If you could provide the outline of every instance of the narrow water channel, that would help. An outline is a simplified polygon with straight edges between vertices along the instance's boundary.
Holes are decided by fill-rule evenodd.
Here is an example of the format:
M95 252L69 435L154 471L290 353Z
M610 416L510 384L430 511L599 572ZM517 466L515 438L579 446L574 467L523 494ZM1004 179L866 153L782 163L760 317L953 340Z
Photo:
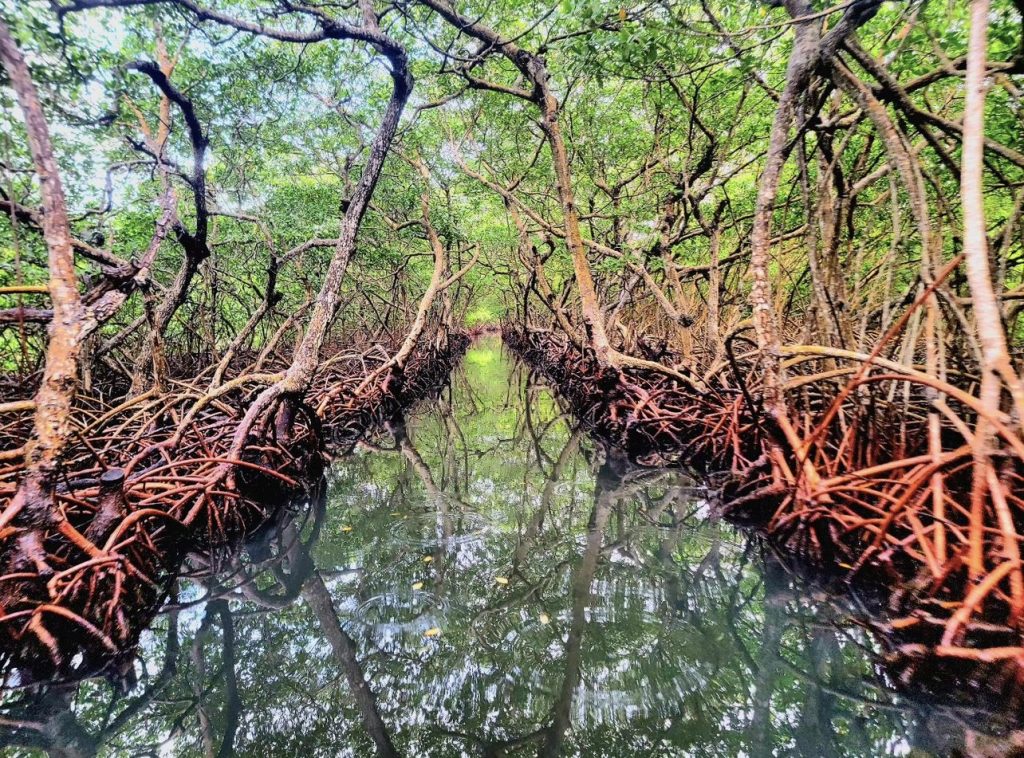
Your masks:
M193 559L173 602L143 639L141 660L125 661L124 694L101 682L50 688L43 694L10 692L3 709L3 742L12 755L45 746L37 730L19 729L19 720L39 725L61 755L358 756L368 755L811 756L955 755L968 744L1001 754L1014 737L974 732L970 715L899 697L879 664L870 637L817 591L799 584L746 535L713 518L699 482L678 471L615 471L565 417L547 389L528 378L493 338L475 344L443 397L419 406L403 427L331 468L324 498L289 511L242 550L210 560Z

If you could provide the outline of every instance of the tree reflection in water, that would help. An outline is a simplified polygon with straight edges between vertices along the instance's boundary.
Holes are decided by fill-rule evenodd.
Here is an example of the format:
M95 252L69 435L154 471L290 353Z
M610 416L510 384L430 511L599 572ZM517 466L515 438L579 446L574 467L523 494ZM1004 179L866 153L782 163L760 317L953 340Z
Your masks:
M117 688L106 682L59 683L40 690L19 690L12 672L0 719L0 742L14 755L39 749L55 755L530 755L765 755L866 756L910 753L1010 755L1018 737L985 714L942 707L895 694L869 636L821 593L782 570L756 542L712 518L700 487L682 471L633 470L595 452L546 391L515 366L494 341L472 349L451 390L371 447L333 466L322 498L286 511L244 547L214 556L193 556L163 613Z

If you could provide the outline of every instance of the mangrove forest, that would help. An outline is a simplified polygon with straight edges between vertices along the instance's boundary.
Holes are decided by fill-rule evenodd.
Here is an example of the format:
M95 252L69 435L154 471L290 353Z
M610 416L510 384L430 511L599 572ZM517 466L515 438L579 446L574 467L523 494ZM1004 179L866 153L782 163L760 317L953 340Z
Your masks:
M1008 758L1024 751L1024 0L0 0L0 754L15 756L611 756L960 756Z

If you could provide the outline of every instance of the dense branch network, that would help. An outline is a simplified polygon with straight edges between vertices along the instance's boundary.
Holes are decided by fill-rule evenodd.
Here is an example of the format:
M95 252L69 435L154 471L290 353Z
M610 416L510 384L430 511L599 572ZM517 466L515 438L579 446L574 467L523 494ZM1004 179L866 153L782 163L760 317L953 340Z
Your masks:
M0 58L24 120L4 125L25 144L0 146L0 241L15 263L0 271L0 340L5 348L0 416L0 533L17 597L25 575L72 577L66 595L75 597L86 568L122 561L123 537L137 527L155 542L168 518L186 531L230 532L216 519L236 511L255 475L295 486L332 426L345 444L427 387L465 341L452 338L466 322L502 323L508 344L558 388L587 430L640 464L688 463L727 474L723 497L793 555L909 586L906 619L942 618L937 654L970 658L977 618L1003 625L1006 657L1024 661L1018 630L1024 607L1024 569L1020 566L1024 462L1021 338L1024 285L1021 4L975 0L958 9L860 0L828 5L801 0L771 3L515 6L520 12L450 0L330 3L65 0L38 12L53 24L45 34L9 20L0 30ZM82 19L115 25L124 49L99 51L82 38ZM99 123L75 116L91 86L104 90L112 115ZM69 167L77 148L105 164L103 192ZM19 633L46 645L48 613L38 594ZM102 646L110 630L78 610L73 621ZM102 476L122 470L125 501L104 497Z

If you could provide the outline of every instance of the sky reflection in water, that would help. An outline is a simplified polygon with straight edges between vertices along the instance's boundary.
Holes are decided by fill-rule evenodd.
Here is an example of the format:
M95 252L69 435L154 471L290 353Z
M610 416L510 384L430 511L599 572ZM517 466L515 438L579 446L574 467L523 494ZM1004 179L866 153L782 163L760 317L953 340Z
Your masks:
M404 428L332 468L324 499L289 512L243 549L208 560L194 558L175 602L144 638L137 687L121 698L101 681L8 696L0 716L0 743L12 754L48 746L60 755L360 755L813 756L953 755L973 744L980 755L1009 755L1014 735L989 736L973 731L961 714L900 699L887 687L868 636L810 589L800 587L742 534L711 519L698 483L677 471L616 472L598 456L541 386L532 383L492 339L473 346L449 393L417 409Z

